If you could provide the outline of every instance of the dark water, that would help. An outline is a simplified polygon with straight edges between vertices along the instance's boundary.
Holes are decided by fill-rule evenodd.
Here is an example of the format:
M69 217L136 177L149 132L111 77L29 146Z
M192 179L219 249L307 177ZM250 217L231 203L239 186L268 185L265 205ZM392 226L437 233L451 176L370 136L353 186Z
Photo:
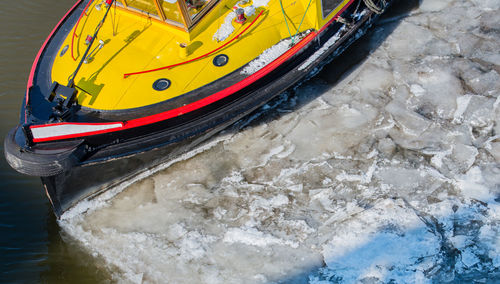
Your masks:
M2 154L0 160L0 283L19 282L23 283L44 282L56 283L63 282L97 282L101 279L106 278L90 257L70 242L64 242L56 221L38 178L24 176L11 169L6 162L3 155L3 141L6 134L18 121L19 110L26 87L26 83L32 63L40 47L58 21L75 2L74 0L28 0L10 1L2 0L0 4L0 100L0 137L2 142L0 145Z

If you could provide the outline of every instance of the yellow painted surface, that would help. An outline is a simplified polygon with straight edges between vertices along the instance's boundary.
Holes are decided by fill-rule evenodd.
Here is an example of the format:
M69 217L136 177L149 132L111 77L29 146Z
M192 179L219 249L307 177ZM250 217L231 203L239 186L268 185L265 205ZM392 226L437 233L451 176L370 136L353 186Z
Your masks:
M84 107L101 110L120 110L140 107L164 101L196 89L232 72L259 56L262 52L289 35L280 5L279 0L270 0L267 6L258 8L255 14L247 19L246 23L242 25L233 22L235 30L225 41L219 42L213 39L215 33L222 23L237 1L221 0L189 33L156 20L138 15L124 9L112 8L92 48L93 52L91 60L83 66L74 81L79 89L78 103ZM69 45L70 49L62 56L57 56L54 62L51 79L66 84L70 75L76 67L87 46L84 44L86 36L94 33L95 28L105 13L105 9L97 10L93 4L89 7L88 16L83 16L76 32L73 49L76 61L71 58L71 43L73 35L72 31L60 48ZM263 14L245 34L220 51L205 58L175 68L123 78L125 73L147 70L183 62L207 53L219 47L240 33L263 10ZM292 34L294 35L310 0L282 0ZM318 29L330 19L321 17L320 0L312 0L306 16L300 30ZM158 78L168 78L172 83L171 87L164 91L156 91L151 87ZM228 64L222 67L217 67L212 64L213 57L222 53L229 56ZM180 47L181 42L187 44L188 54ZM99 50L99 39L105 43ZM347 0L338 8L348 3Z

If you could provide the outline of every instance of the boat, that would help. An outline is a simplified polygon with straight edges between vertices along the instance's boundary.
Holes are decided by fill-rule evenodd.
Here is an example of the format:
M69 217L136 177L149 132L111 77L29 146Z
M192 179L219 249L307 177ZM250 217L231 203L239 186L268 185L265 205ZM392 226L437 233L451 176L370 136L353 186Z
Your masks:
M42 46L32 66L17 126L10 131L4 141L4 155L12 168L23 174L40 177L57 218L81 200L92 198L108 189L145 171L191 150L217 133L260 107L282 92L311 76L330 60L338 56L367 30L390 4L389 0L116 0L79 0L60 21Z

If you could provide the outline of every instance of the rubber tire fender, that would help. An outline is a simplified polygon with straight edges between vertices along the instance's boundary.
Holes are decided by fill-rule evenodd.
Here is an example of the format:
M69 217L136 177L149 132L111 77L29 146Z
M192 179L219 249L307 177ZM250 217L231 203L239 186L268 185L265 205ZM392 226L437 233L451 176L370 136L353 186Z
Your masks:
M31 176L47 177L57 175L69 170L80 161L86 152L83 143L79 144L74 147L63 149L59 152L43 153L32 152L29 148L23 148L16 143L15 138L16 132L19 131L19 126L10 130L4 141L4 154L9 165L18 172Z

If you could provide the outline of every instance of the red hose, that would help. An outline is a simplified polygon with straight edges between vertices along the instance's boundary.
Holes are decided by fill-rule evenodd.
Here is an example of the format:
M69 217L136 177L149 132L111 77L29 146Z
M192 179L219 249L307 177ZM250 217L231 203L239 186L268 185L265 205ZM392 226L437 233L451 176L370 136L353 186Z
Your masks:
M84 14L85 15L87 16L86 12L88 8L93 1L94 0L90 0L89 2L84 9L83 12L78 19L78 20L73 31L72 39L71 44L71 56L74 61L76 61L76 59L74 56L73 48L74 44L74 38L79 36L76 35L76 31L80 22L80 21Z
M168 69L189 63L206 57L220 50L228 45L238 38L244 33L256 22L259 17L263 14L264 10L262 10L258 15L244 30L229 41L217 48L205 54L190 60L158 68L149 70L136 72L132 73L128 73L124 74L124 78L126 78L132 75L135 75L147 73Z

